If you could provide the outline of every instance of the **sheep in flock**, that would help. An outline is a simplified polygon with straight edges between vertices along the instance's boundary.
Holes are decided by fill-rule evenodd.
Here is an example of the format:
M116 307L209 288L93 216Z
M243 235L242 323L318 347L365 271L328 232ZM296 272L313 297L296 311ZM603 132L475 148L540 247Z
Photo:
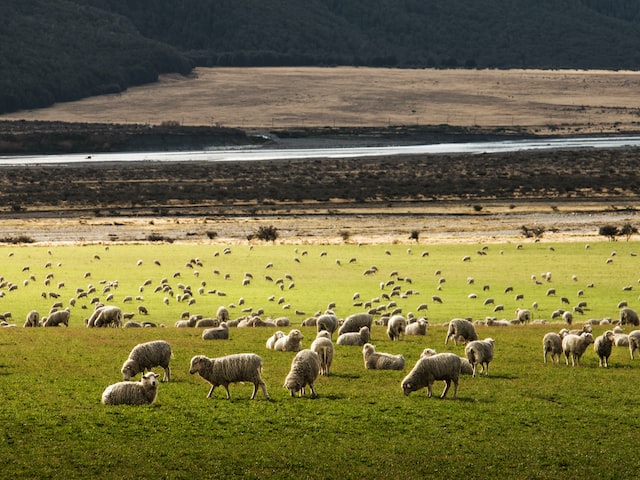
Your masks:
M40 325L40 315L38 311L36 310L32 310L27 314L25 322L23 326L26 327L39 327Z
M580 335L568 334L563 337L562 344L563 351L566 359L566 364L569 365L569 357L571 357L572 362L572 366L579 365L579 361L582 355L588 346L589 345L594 343L593 335L587 332Z
M332 314L328 313L321 315L317 318L316 325L318 332L323 331L327 331L332 335L334 331L338 328L338 318Z
M70 316L70 310L68 306L66 309L56 311L51 313L46 317L42 318L43 324L42 322L43 327L53 327L58 326L62 324L68 327Z
M292 329L287 336L286 335L280 338L276 341L274 346L274 350L289 352L297 352L301 350L301 343L304 337L300 330L296 329Z
M559 334L554 332L550 332L545 334L542 341L543 349L544 363L547 363L547 354L550 354L551 360L552 362L559 363L563 351L562 346L562 336Z
M334 355L334 346L331 340L331 336L329 332L325 330L318 332L316 338L309 348L317 353L320 361L320 375L329 376L330 370Z
M267 339L266 344L266 348L270 350L274 350L276 342L281 338L285 337L287 335L282 331L276 331L272 336Z
M345 333L352 332L359 332L362 327L365 326L371 329L373 318L372 314L366 313L356 313L358 314L353 314L347 317L341 327L339 328L338 333L339 336Z
M206 317L208 318L202 318L197 321L195 325L195 328L209 328L218 327L222 324L221 323L217 318Z
M123 317L122 310L116 306L101 306L96 308L93 313L87 321L87 327L106 327L110 326L117 327L121 326Z
M516 319L519 323L524 324L528 323L532 320L532 316L530 311L531 310L518 308L515 312L516 314Z
M631 360L634 360L634 354L635 350L640 350L640 330L634 330L628 334L628 344L630 352Z
M204 340L229 339L229 329L226 322L222 322L219 327L209 328L205 329L202 334L202 339Z
M142 378L140 382L133 382L125 381L116 383L109 386L103 392L101 402L106 405L118 405L122 404L133 405L141 405L153 403L157 396L158 380L159 375L152 372L148 372Z
M370 341L370 331L368 327L364 326L360 328L359 332L350 332L344 333L338 336L336 344L344 346L362 346Z
M445 345L447 344L449 339L452 338L457 346L459 341L463 343L476 340L478 339L478 337L473 323L468 320L460 318L455 318L450 321L445 341Z
M599 358L599 366L602 367L608 368L608 359L611 354L614 343L614 334L612 330L607 330L601 335L596 338L594 342L594 349Z
M403 370L405 367L405 360L403 355L393 355L388 353L376 352L375 346L369 343L365 343L363 347L363 355L364 365L366 369L391 370Z
M305 393L305 387L309 385L312 397L317 397L314 387L314 383L318 376L320 371L320 360L317 353L309 349L305 349L298 352L292 361L291 368L284 381L284 387L288 389L293 398L297 392L301 398Z
M479 365L482 373L483 371L485 375L488 375L488 369L489 363L493 360L494 352L494 345L495 341L491 338L486 338L488 339L471 341L466 345L465 350L466 357L473 367L473 376L475 377L477 373L477 366Z
M227 308L223 306L220 306L217 310L216 315L216 319L220 322L227 322L231 319L230 318L229 312Z
M388 320L387 331L388 337L393 341L401 339L400 337L404 338L405 332L406 332L407 322L404 316L400 315L394 315Z
M226 398L230 400L229 384L237 382L249 382L253 383L254 387L251 399L255 399L259 387L261 388L265 398L269 398L266 385L261 377L262 361L261 357L252 353L239 353L216 358L208 358L202 355L195 356L191 359L190 368L190 374L198 373L201 377L212 385L206 398L210 398L215 388L220 385L224 387L226 391Z
M408 324L405 333L407 335L427 335L427 327L428 323L426 319L420 318L415 322Z
M630 308L622 308L620 311L620 325L630 324L636 326L640 325L640 320L638 315L636 311Z
M125 381L129 380L138 374L157 366L161 366L164 370L163 381L170 381L170 361L172 354L172 350L170 344L163 340L157 340L136 345L131 351L128 358L124 363L122 367L121 372Z
M458 381L462 366L462 358L455 354L447 352L428 356L421 356L418 360L413 368L400 384L405 395L407 395L422 388L427 387L427 397L432 397L432 385L436 380L445 382L445 386L441 398L445 397L453 381L454 387L453 399L457 397Z

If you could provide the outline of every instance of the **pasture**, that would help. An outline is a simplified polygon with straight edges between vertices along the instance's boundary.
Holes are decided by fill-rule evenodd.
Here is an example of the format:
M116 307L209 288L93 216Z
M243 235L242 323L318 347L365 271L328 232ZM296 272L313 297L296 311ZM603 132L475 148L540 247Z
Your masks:
M213 478L451 478L632 478L640 473L634 461L639 420L634 414L639 402L636 383L640 362L631 360L627 348L614 348L609 369L600 368L592 346L584 354L580 368L542 363L542 335L563 327L559 320L551 321L552 311L586 301L585 315L575 314L575 325L592 318L618 318L620 300L638 309L638 244L634 242L592 242L588 249L583 243L543 243L467 245L155 245L13 246L0 248L4 284L0 307L19 327L0 330L0 423L3 427L0 454L4 475L19 478ZM213 317L219 305L228 305L232 318L263 308L263 318L286 316L297 329L304 318L327 308L331 301L339 318L366 309L363 302L427 316L431 325L427 336L390 342L382 326L373 326L372 341L379 351L404 354L408 367L403 371L365 371L360 347L337 347L331 376L316 381L317 398L291 398L282 386L294 354L267 350L264 345L274 328L232 328L229 340L204 342L200 330L173 327L184 311ZM445 323L456 316L483 320L488 315L511 319L517 307L529 308L537 301L534 318L548 320L548 325L477 327L479 337L496 339L496 352L488 377L461 376L457 400L439 400L443 382L434 384L434 398L427 399L425 389L404 397L399 384L426 347L463 354L463 346L444 345ZM173 345L172 382L160 384L157 401L148 407L107 407L99 403L104 387L121 380L120 368L134 344L163 338ZM212 357L250 351L264 358L263 376L272 399L249 400L253 385L230 385L232 400L228 402L221 387L207 400L208 383L188 373L190 357L199 353ZM86 329L82 321L92 311L91 297L104 301L112 293L109 303L166 327L138 329ZM27 329L21 327L27 312L35 308L45 315L56 300L66 305L76 297L69 327ZM193 288L195 304L175 300L181 285ZM175 293L165 304L166 292L153 292L165 277ZM316 328L302 327L304 348L309 348ZM92 284L97 292L79 300L76 289L88 290ZM136 314L138 305L147 307L149 315ZM124 296L142 297L125 304ZM595 326L594 337L607 328ZM364 274L375 265L377 273ZM541 277L551 271L550 282Z

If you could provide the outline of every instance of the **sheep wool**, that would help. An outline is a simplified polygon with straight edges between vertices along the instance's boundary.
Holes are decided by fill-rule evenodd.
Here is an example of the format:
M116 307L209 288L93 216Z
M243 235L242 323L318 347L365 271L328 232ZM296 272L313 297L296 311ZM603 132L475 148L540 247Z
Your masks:
M228 384L239 382L249 382L253 383L254 387L251 399L255 399L259 387L261 388L265 398L269 398L266 385L261 377L261 371L263 363L261 357L252 353L239 353L216 358L208 358L202 355L195 356L191 359L190 368L190 374L197 374L212 385L206 398L210 398L214 390L218 386L223 386L226 391L226 399L231 400Z
M344 322L337 332L339 336L345 333L351 332L358 333L363 326L367 326L370 330L372 325L373 320L373 316L368 313L356 313L358 314L353 314L346 318Z
M332 335L334 331L338 328L338 319L335 315L331 314L323 314L318 317L316 322L317 332L324 331L328 331Z
M405 334L408 335L423 335L421 336L427 335L427 326L428 324L426 319L420 318L415 322L408 324L406 328Z
M133 382L125 381L110 385L103 392L101 402L106 405L119 405L123 404L130 405L139 405L150 404L155 401L157 395L158 379L159 375L153 372L149 372L142 376L141 382Z
M280 338L275 342L274 349L279 351L292 352L297 352L301 350L301 343L304 337L300 330L294 329L289 332L289 334Z
M571 357L572 362L572 366L579 365L580 358L588 346L589 345L594 343L593 335L587 332L580 335L568 334L563 337L562 344L563 351L565 355L566 363L569 366L569 357Z
M60 310L50 313L48 317L43 318L43 327L53 327L58 326L62 324L68 327L70 316L70 310L68 306L66 309Z
M550 355L551 361L553 363L559 363L563 351L562 348L562 338L560 334L554 332L550 332L545 334L542 341L543 351L543 357L544 363L547 363L547 355Z
M445 346L451 337L453 339L456 346L460 342L465 343L479 339L478 338L475 328L472 322L466 319L460 318L455 318L450 321L445 342Z
M388 336L392 341L399 340L401 337L404 338L407 326L407 322L405 317L401 315L393 315L389 320L387 326L387 332Z
M305 349L298 352L292 361L291 368L284 382L284 387L289 390L291 396L294 397L297 392L301 398L305 393L305 388L308 384L313 398L317 396L314 386L314 383L318 376L320 371L320 360L317 353L309 349Z
M202 340L215 340L217 339L222 340L229 339L229 330L226 322L222 322L219 327L205 329L202 334Z
M376 352L374 344L366 343L363 347L363 355L364 365L366 369L389 370L403 370L405 367L405 360L403 355L393 355L388 353Z
M276 342L281 338L285 337L287 335L282 331L276 331L266 342L266 348L270 350L274 350Z
M131 351L128 358L124 363L121 370L125 381L129 380L139 373L144 373L145 370L149 370L157 366L161 366L164 370L163 381L170 381L170 361L172 354L172 350L170 344L163 340L158 340L136 345Z
M350 332L344 333L338 336L336 344L343 346L362 346L370 341L370 332L369 327L365 326L360 328L359 332Z
M320 361L320 375L329 376L334 354L334 346L331 340L331 334L326 330L318 331L316 338L311 344L310 349L317 353Z
M96 309L87 322L87 327L107 327L111 326L116 327L120 327L122 323L123 314L121 309L116 306L101 306Z
M486 338L488 339L471 341L466 345L465 350L466 357L473 367L473 376L475 377L477 373L477 366L479 365L481 370L485 375L489 375L489 363L493 360L494 354L494 340L491 338Z
M432 398L432 386L435 381L445 381L445 386L441 398L445 397L452 382L454 386L453 398L457 398L458 381L461 370L462 360L458 355L446 352L427 356L421 356L407 376L402 381L401 386L405 395L409 395L412 392L427 387L427 397Z

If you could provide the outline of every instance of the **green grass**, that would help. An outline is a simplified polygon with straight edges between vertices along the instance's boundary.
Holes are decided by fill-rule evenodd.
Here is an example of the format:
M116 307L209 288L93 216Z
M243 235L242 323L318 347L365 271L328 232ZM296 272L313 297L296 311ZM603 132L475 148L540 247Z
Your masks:
M487 378L461 377L458 400L427 399L425 389L405 397L399 385L425 346L463 354L463 346L444 345L445 321L462 316L482 319L493 310L481 303L489 294L506 307L502 317L512 318L515 308L537 301L540 306L534 317L548 319L564 295L575 305L580 288L589 307L583 318L618 317L617 303L624 299L637 308L638 244L597 242L588 249L582 244L550 244L489 245L486 257L476 254L482 245L414 245L409 255L406 246L232 246L230 255L219 245L126 245L67 247L1 247L1 276L19 287L0 298L0 311L10 311L19 328L0 330L0 460L5 478L449 478L633 478L640 472L633 460L639 422L634 410L640 405L636 383L640 362L632 362L626 349L614 349L608 370L599 368L593 348L586 351L580 368L542 363L541 340L545 332L560 330L561 324L478 328L479 336L496 339L496 356ZM392 298L406 313L427 302L430 327L428 335L391 343L382 327L374 326L371 339L379 351L404 354L408 364L405 372L365 371L359 347L337 347L332 377L317 380L318 398L290 398L282 385L294 354L266 350L264 344L273 329L232 329L230 341L204 342L196 329L177 329L172 326L184 310L213 316L218 305L236 303L231 316L241 316L241 307L265 308L265 316L288 316L296 327L304 317L293 315L296 308L310 315L334 300L339 317L362 310L351 303L354 291L365 301L381 295L380 284L395 270L413 283L396 282L420 293ZM141 303L150 310L149 319L167 325L166 329L86 329L81 323L93 306L80 302L72 309L70 328L22 329L25 313L34 308L45 314L54 300L42 297L41 292L56 291L65 305L78 287L115 280L119 283L112 302L131 312ZM104 387L121 379L120 367L135 343L161 338L173 345L172 382L160 384L157 402L147 407L105 407L99 403ZM191 355L217 356L245 351L253 351L264 357L264 375L272 400L249 400L253 385L231 385L232 400L227 402L222 388L207 400L209 385L187 372ZM191 307L172 299L168 307L152 289L165 276L178 294L177 282L224 291L228 295L199 294ZM262 277L266 274L276 278L291 274L296 287L282 290ZM552 282L536 285L530 276L552 271ZM197 257L202 261L198 277L184 264ZM143 295L145 302L121 303L125 295ZM292 309L267 300L270 295L283 296ZM303 328L305 348L314 336L313 328ZM253 274L251 285L241 286L245 271ZM376 276L362 275L372 265L379 267ZM55 275L49 288L43 284L47 272ZM439 292L436 268L446 280ZM142 292L137 289L147 278L153 283ZM556 288L555 298L544 295L549 286ZM432 303L431 295L441 295L444 304ZM515 302L515 293L524 293L525 301ZM440 395L443 385L439 381L433 394Z

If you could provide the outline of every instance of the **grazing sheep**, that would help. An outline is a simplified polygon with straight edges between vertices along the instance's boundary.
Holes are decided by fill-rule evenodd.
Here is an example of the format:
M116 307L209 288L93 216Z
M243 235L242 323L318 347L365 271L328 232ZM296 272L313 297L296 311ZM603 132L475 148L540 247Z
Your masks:
M526 309L522 309L518 308L515 313L516 313L516 319L519 323L524 324L528 323L531 321L532 317L530 310Z
M293 398L298 391L301 398L305 393L305 386L309 385L312 398L317 396L314 387L314 383L318 376L320 371L321 365L319 357L315 351L309 349L305 349L298 352L292 361L290 370L284 381L284 387L288 389Z
M216 316L217 320L220 322L227 322L231 319L230 318L229 312L227 308L223 306L221 306L217 309Z
M317 353L320 361L320 375L329 376L330 370L334 355L334 346L331 340L331 336L329 332L325 330L318 332L316 338L311 344L310 349Z
M568 334L563 337L562 346L565 356L567 365L569 365L569 356L572 360L572 366L579 365L580 358L585 351L589 344L595 343L591 333L584 333L580 335Z
M280 331L276 331L272 336L267 339L266 344L266 348L270 350L274 350L276 342L281 338L285 337L286 335L284 332Z
M389 337L392 341L399 340L401 336L403 339L404 337L407 325L407 322L404 316L400 315L394 315L389 319L387 327L387 333Z
M371 329L373 318L371 314L367 313L356 313L358 314L353 314L347 317L341 327L339 328L338 333L339 336L345 333L352 332L359 332L361 327L365 326Z
M316 325L318 332L323 331L328 331L331 337L333 333L338 327L338 318L333 314L326 313L326 314L321 315L317 318Z
M142 376L141 382L133 382L125 381L116 383L109 386L105 389L102 395L102 403L106 405L119 405L123 404L132 405L141 405L153 403L157 396L158 380L159 375L153 372L149 372Z
M489 374L488 369L489 363L493 360L494 354L494 345L495 341L491 338L486 338L488 339L471 341L466 345L465 350L466 357L473 367L473 376L475 377L477 373L477 367L479 364L482 373L483 371L486 376Z
M405 333L407 335L427 335L427 327L428 323L426 319L420 318L415 322L408 324Z
M408 396L412 392L427 387L427 396L431 398L433 383L437 380L445 381L445 387L440 398L444 398L448 391L452 381L454 385L453 399L457 397L458 381L462 366L462 358L455 354L447 352L428 356L421 356L418 360L413 368L403 380L401 386L404 394Z
M631 359L634 360L634 354L635 350L640 350L640 330L634 330L628 334L628 343Z
M359 332L350 332L344 333L337 338L337 344L344 346L362 346L370 341L370 331L368 327L364 326L361 327Z
M230 400L229 384L237 382L252 382L254 387L251 399L255 399L259 387L261 388L265 398L269 399L266 385L261 377L262 361L261 357L252 353L242 353L240 354L233 354L216 358L211 358L201 355L195 356L191 359L190 368L190 374L198 373L200 377L207 381L211 384L211 389L207 395L207 399L211 397L215 387L222 385L226 391L226 398Z
M403 370L405 367L405 360L403 355L393 355L388 353L376 352L375 346L369 343L365 343L362 350L363 355L364 365L366 369L391 370Z
M455 318L450 321L445 341L445 345L447 344L449 339L452 338L457 346L459 341L463 343L476 340L478 339L478 337L473 323L468 320L460 318Z
M601 335L596 338L594 344L594 349L599 358L599 366L602 367L608 368L608 359L611 354L614 341L614 332L611 330L607 330Z
M170 381L170 359L172 355L172 350L170 344L163 340L157 340L136 345L131 351L127 360L125 361L121 370L125 381L129 380L139 373L157 366L161 366L164 370L163 381Z
M301 350L301 343L304 337L300 330L296 329L292 329L287 335L280 338L276 341L274 346L274 350L289 352L297 352Z
M122 322L122 310L116 306L101 306L95 309L95 310L87 322L87 327L106 327L110 326L117 327L121 326Z
M25 322L23 326L26 327L39 327L40 325L40 316L39 312L35 310L32 310L27 314Z
M632 309L628 308L623 308L620 312L620 325L631 324L635 326L640 325L640 320L637 312Z
M219 327L209 328L205 329L202 334L202 339L204 340L227 339L229 339L229 330L226 322L222 322Z
M562 318L565 323L570 326L573 320L573 316L572 312L568 311L566 311L562 313Z
M55 327L63 324L68 327L70 315L70 310L68 307L65 309L50 313L48 317L43 317L43 327Z
M563 351L562 346L562 336L559 334L554 332L550 332L545 334L542 341L543 349L544 363L547 364L547 354L550 354L552 363L559 363Z

